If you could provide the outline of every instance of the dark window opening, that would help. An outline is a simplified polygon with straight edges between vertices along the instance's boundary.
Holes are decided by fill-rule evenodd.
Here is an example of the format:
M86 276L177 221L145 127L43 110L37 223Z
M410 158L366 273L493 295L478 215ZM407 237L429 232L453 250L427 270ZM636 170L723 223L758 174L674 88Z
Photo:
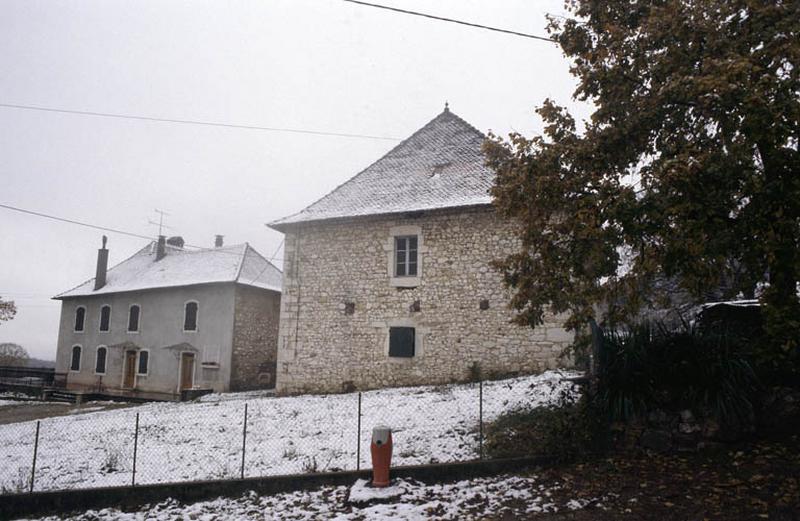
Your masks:
M101 308L100 323L100 331L108 332L110 329L111 306L106 305Z
M107 349L104 347L100 347L97 351L96 363L95 372L98 374L104 374L106 371L106 365Z
M145 351L139 351L138 367L137 374L142 375L146 375L148 372L149 356L149 352Z
M198 304L195 302L190 302L185 305L184 331L197 331L197 322Z
M415 354L415 328L409 327L392 327L390 330L390 335L389 356L396 357L413 357Z
M81 347L76 345L72 349L70 369L72 371L80 371L81 353Z
M417 247L418 241L417 236L405 236L401 237L395 237L395 276L417 276Z
M139 326L140 308L137 304L130 307L129 313L128 332L135 332L139 330Z
M79 307L76 309L75 318L74 331L79 332L84 331L85 317L86 309L83 307Z

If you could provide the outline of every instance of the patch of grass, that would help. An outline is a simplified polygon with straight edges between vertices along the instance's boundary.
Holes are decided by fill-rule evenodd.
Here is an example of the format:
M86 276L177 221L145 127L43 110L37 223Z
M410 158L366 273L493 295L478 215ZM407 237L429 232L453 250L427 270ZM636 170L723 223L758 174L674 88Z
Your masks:
M485 447L488 455L493 458L519 457L529 455L547 455L555 457L561 461L572 461L582 456L600 451L606 447L608 429L602 420L603 416L585 398L575 401L565 396L557 404L543 407L517 409L504 414L488 426Z

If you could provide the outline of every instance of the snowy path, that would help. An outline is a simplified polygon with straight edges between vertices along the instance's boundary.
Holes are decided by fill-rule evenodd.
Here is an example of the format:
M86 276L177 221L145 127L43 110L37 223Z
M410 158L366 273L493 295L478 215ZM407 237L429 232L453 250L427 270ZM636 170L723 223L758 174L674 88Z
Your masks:
M259 392L207 396L199 403L153 403L136 407L42 420L35 483L36 491L131 484L135 413L140 417L136 483L146 483L239 477L241 463L244 404L248 404L247 441L244 472L247 477L356 468L357 394L315 395L276 398ZM361 468L368 467L371 427L383 423L394 428L394 465L470 460L478 456L478 386L474 384L389 389L362 393ZM504 410L550 402L571 384L562 381L563 373L549 372L540 375L484 383L484 422L496 418ZM35 421L0 426L0 490L13 491L25 485L32 461Z

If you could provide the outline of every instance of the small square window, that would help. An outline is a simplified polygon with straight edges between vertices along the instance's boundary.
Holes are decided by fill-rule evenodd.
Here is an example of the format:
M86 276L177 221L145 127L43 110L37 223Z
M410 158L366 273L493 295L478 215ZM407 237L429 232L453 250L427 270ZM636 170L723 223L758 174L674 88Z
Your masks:
M389 356L394 357L401 357L410 358L415 355L415 328L409 327L391 327L389 332L390 336L389 343Z

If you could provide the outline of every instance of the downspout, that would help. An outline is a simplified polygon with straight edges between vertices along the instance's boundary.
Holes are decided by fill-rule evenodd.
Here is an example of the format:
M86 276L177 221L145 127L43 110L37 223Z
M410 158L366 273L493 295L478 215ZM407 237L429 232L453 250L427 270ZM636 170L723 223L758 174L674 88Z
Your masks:
M295 360L297 357L297 352L299 344L299 333L300 311L301 289L301 285L298 266L300 253L300 233L301 227L299 227L295 237L295 250L293 258L293 266L292 270L296 283L297 292L296 307L295 341L294 356Z

